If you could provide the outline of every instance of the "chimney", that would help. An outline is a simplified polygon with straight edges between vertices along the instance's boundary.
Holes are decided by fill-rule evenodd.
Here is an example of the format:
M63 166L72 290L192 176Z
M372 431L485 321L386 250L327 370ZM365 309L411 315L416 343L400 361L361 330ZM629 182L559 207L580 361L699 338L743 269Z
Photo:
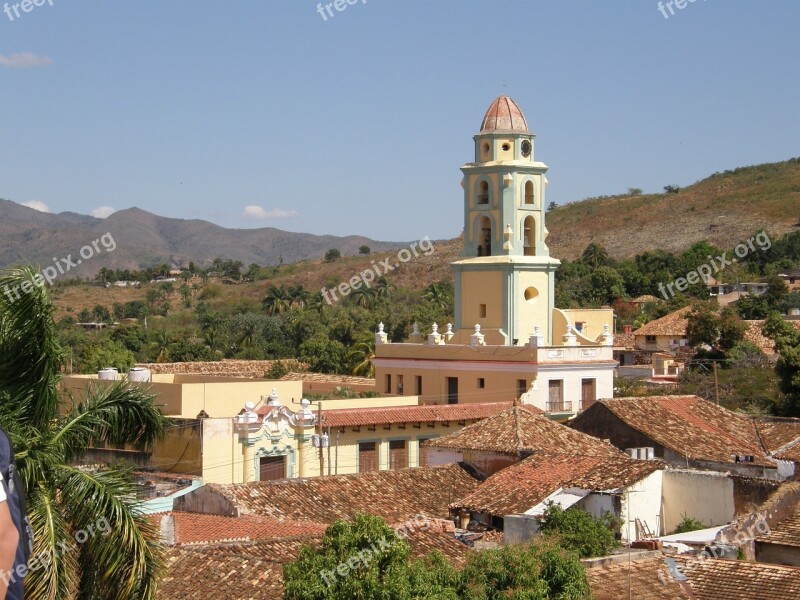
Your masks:
M623 328L623 332L624 334L628 334L632 333L632 326L630 325L624 325Z

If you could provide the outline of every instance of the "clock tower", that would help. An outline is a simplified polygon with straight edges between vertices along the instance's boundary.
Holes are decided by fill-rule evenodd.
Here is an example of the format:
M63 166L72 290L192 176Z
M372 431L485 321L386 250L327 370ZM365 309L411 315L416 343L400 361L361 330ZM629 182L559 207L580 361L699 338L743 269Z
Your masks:
M523 113L511 98L503 95L494 101L486 112L479 133L474 136L474 161L463 166L464 220L462 259L452 263L455 288L455 333L461 343L467 343L477 324L489 345L526 345L536 326L546 345L551 343L552 319L554 304L554 273L561 262L550 257L545 241L548 233L545 224L546 165L534 159L534 135L529 129Z

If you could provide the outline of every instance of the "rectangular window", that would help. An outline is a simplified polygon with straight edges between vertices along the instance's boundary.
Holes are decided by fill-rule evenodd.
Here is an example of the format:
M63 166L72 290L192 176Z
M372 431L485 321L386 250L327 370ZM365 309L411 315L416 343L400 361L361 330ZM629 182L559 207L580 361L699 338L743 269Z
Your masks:
M485 379L483 378L478 378L477 383L477 387L480 389L484 389L485 387Z
M283 479L285 478L285 456L278 456L274 457L260 457L259 462L259 481L271 481Z
M518 379L517 382L517 397L520 397L527 392L527 380L523 379Z
M585 322L576 322L575 324L575 328L579 333L583 332L584 329L586 324Z
M385 377L385 392L389 394L393 393L392 392L392 383L391 374L386 374Z
M486 318L486 304L480 304L479 307L479 317L482 318Z
M646 343L653 344L651 343L656 343L656 336L654 335L646 335Z
M422 376L416 376L416 395L422 395L423 388L422 383Z
M389 470L396 470L408 467L408 458L407 445L405 440L394 440L389 442Z
M596 379L582 379L582 386L581 388L582 392L581 399L582 403L581 406L584 411L591 406L596 400Z
M360 473L376 471L378 470L378 456L376 442L360 442L358 445L359 471Z
M447 394L448 404L458 404L458 377L447 377Z
M402 396L404 387L404 382L403 375L398 375L397 378L397 394Z
M564 410L563 393L563 380L549 380L549 387L548 411L555 412Z

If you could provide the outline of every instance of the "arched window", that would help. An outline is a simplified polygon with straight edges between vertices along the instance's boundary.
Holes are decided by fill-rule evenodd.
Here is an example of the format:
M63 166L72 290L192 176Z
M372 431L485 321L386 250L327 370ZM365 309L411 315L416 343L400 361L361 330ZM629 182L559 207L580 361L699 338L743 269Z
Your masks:
M480 228L478 236L478 241L477 256L491 256L492 235L491 226L491 222L489 218L484 216L480 220Z
M489 187L488 182L484 181L479 182L478 195L478 204L488 204L489 200Z
M524 221L523 232L524 236L523 242L524 256L534 256L536 253L535 242L535 219L531 216L527 216Z
M534 187L532 181L528 181L525 185L524 192L524 204L534 204Z

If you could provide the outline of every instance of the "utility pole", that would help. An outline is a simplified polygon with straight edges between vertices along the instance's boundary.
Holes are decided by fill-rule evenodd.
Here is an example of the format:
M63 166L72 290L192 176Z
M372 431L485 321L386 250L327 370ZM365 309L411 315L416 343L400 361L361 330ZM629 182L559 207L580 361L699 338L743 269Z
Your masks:
M719 406L719 395L718 376L717 363L715 360L713 363L714 380L715 392L716 405Z
M318 422L319 456L319 475L320 477L324 476L324 459L322 438L323 434L322 421L322 402L318 402Z

